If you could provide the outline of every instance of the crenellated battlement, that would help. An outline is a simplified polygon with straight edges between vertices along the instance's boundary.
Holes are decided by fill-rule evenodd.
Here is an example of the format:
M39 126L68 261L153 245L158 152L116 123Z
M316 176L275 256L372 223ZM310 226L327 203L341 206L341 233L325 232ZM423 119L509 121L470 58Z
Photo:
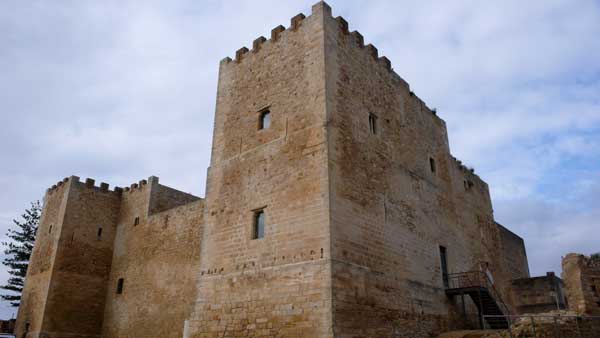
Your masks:
M463 172L467 173L467 172L472 174L476 176L475 171L473 168L469 168L462 163L462 161L458 160L456 157L452 156L451 157L452 159L459 169Z
M109 190L110 186L108 183L102 182L97 186L95 183L95 179L91 178L88 178L83 182L80 181L80 177L76 176L67 177L48 188L46 192L50 194L54 193L62 189L68 183L74 184L78 184L78 186L83 187L105 193L112 193L120 195L124 192L130 192L139 191L145 188L149 184L158 184L159 178L155 176L151 176L147 179L143 179L136 183L132 183L129 187L124 188L117 186L112 190Z
M287 30L283 25L279 25L272 29L270 39L265 38L264 36L260 36L253 41L252 46L252 50L249 50L246 46L242 47L235 52L235 56L233 60L229 57L222 59L220 63L222 65L239 63L250 54L254 54L259 52L264 44L273 43L277 42L285 32L295 32L301 27L303 22L307 18L305 14L299 13L290 19L290 26ZM319 12L323 12L325 16L331 17L331 8L323 0L313 6L312 9L311 16Z
M412 99L416 101L416 105L421 107L421 111L425 111L437 117L437 110L429 108L425 102L417 96L414 92L410 90L410 85L399 75L395 71L392 67L391 61L385 56L379 56L378 50L374 45L370 44L365 45L363 35L357 31L350 32L349 29L348 22L343 17L339 16L335 18L342 33L351 37L347 40L354 44L358 48L365 51L377 65L381 66L386 72L390 74L393 81L405 89L409 94Z
M467 186L464 188L468 188L472 187L475 182L477 182L485 185L485 182L475 173L475 169L473 168L469 168L462 163L463 162L459 160L453 156L451 156L452 161L453 161L456 166L465 176Z
M282 35L291 32L296 32L301 28L304 21L317 13L322 13L325 18L333 19L331 7L323 1L312 6L311 16L307 17L301 12L290 19L290 25L287 29L282 25L277 26L271 30L271 35L270 40L261 35L253 41L251 50L244 46L236 51L234 59L227 57L221 60L221 66L230 64L234 65L240 63L250 55L259 53L265 44L274 43L281 39ZM393 81L410 93L410 97L415 100L415 104L421 108L421 111L425 111L437 118L437 111L428 107L426 103L422 100L410 90L410 84L394 71L390 59L385 56L379 56L379 50L372 44L365 44L363 35L357 31L350 31L348 23L343 17L339 16L334 18L337 23L341 33L350 37L347 41L349 41L369 55L374 62L383 69L382 71L388 73Z
M125 192L129 192L131 193L137 191L141 191L145 189L145 187L155 185L153 184L158 184L159 180L159 178L155 176L150 176L147 180L145 179L140 180L136 183L132 183L129 187L125 187L124 190Z

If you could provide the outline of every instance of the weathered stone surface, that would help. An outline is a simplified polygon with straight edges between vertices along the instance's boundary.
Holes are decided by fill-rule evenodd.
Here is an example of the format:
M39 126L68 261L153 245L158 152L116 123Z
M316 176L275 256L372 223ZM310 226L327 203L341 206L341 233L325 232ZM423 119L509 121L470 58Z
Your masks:
M516 309L519 314L545 313L555 310L562 310L567 308L567 302L564 290L564 282L552 272L548 272L546 276L541 276L537 277L516 279L511 282L511 297Z
M272 30L271 39L257 38L251 50L239 48L234 61L226 57L220 64L212 153L205 201L159 184L154 176L113 192L105 185L95 189L93 179L85 184L72 181L51 188L46 197L41 230L53 223L58 232L38 237L17 330L20 337L29 322L28 337L161 337L430 337L450 328L465 326L475 306L468 298L464 303L446 296L441 267L440 246L447 248L449 273L478 270L487 272L504 298L512 279L529 276L523 240L494 221L488 185L450 154L445 123L410 90L408 84L392 70L391 63L357 32L349 33L347 21L332 17L329 5L319 1L309 16L295 15L289 29L279 26ZM253 239L255 210L262 210L265 218L264 238ZM269 110L270 126L260 129L259 118ZM99 225L103 228L102 241L95 238ZM120 278L124 280L122 293L116 293Z
M200 239L204 201L195 197L158 184L158 179L152 176L149 183L144 180L133 189L125 193L119 190L109 191L107 186L95 187L91 178L82 183L74 175L64 184L47 192L44 201L44 207L16 326L16 333L20 338L27 331L27 337L94 337L152 336L159 331L162 337L181 337L184 319L189 316L195 293L196 270L199 263ZM125 291L117 297L115 292L117 278L125 278ZM133 225L136 217L140 219L139 224Z

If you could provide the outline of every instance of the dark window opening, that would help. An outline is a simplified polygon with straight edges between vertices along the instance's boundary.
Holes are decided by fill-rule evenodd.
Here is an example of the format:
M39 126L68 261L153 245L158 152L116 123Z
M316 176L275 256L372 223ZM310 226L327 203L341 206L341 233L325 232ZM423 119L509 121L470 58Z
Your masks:
M140 225L139 224L139 220L140 222L139 217L135 217L134 222L134 226Z
M441 246L439 247L441 263L441 268L443 284L445 288L449 288L448 268L447 259L447 251L445 247Z
M259 117L259 124L258 128L259 130L268 129L270 126L271 121L270 112L268 109L264 109L266 110L261 111Z
M50 225L49 228L49 232L47 233L51 234L52 232L52 227L54 226Z
M102 231L103 231L102 227L99 227L97 232L97 236L99 240L100 239L102 235Z
M252 235L253 240L254 239L259 239L264 237L265 227L265 215L264 210L261 209L254 212L253 237Z
M371 113L369 113L369 129L370 133L374 135L378 133L378 127L377 122L378 118L375 114Z
M117 288L116 293L118 294L122 294L123 292L124 283L124 279L123 278L119 278L117 284Z
M432 158L429 159L430 165L430 169L432 173L435 173L436 171L436 164L434 159Z

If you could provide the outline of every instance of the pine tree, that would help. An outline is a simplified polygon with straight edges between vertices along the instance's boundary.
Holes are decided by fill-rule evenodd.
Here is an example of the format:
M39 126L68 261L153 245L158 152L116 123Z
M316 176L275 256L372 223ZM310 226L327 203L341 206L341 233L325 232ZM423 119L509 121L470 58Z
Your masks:
M41 214L41 205L39 201L31 202L31 207L25 210L25 213L21 215L22 221L13 220L15 229L8 229L7 236L12 240L7 242L2 242L5 248L4 252L7 257L1 263L9 268L9 272L10 276L6 285L0 286L0 289L11 291L11 293L0 295L3 300L8 301L15 307L19 306L22 292L31 254L34 244L36 234Z

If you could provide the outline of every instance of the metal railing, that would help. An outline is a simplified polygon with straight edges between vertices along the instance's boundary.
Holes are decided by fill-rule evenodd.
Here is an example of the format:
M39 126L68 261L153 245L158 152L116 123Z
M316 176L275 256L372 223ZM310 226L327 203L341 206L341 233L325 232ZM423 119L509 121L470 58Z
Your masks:
M447 289L477 288L480 287L486 288L490 294L496 301L501 310L504 315L510 315L510 309L503 300L500 294L496 289L493 283L485 272L481 271L470 271L466 272L447 274L448 285Z
M502 318L508 321L511 329L497 333L491 337L506 338L600 338L600 316L551 315L506 315L502 316L496 315L484 315L484 319L498 319Z

